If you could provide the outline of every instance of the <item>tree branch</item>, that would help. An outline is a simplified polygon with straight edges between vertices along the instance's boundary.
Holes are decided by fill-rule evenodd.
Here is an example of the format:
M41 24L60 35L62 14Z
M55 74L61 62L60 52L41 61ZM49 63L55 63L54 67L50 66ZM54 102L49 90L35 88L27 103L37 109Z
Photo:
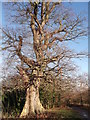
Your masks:
M29 78L27 74L24 69L20 66L17 66L17 70L18 69L22 79L23 79L25 83L28 83L29 82Z

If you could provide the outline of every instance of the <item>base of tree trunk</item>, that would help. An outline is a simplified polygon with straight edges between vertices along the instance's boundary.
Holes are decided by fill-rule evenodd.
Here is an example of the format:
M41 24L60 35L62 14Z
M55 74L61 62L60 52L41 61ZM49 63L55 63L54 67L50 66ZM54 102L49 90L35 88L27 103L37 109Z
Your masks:
M45 110L42 105L39 98L39 88L35 88L33 84L32 86L31 86L28 88L27 89L26 101L20 116L20 118L23 118L33 116L33 115L43 113Z

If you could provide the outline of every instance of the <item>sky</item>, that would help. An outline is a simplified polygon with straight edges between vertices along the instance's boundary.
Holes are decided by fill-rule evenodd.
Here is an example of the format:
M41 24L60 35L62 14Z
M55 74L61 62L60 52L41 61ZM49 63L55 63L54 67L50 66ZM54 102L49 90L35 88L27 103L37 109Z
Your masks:
M89 2L89 0L62 0L63 2ZM28 2L29 0L0 0L0 2L7 2L10 1L10 2L16 1L17 2L18 1L18 2L24 2L25 1L25 2ZM61 0L51 0L53 2L61 1ZM32 1L36 1L36 0L32 0ZM48 0L45 0L45 1L48 1ZM38 1L38 0L37 1ZM42 0L41 0L42 1Z
M74 43L73 41L73 45L71 41L70 46L73 50L75 47L75 50L79 52L82 51L87 51L88 53L88 37L85 37L81 39L77 39ZM72 3L72 7L75 11L77 13L81 11L82 16L84 14L86 14L87 20L86 24L84 25L87 26L88 26L88 3L86 2L79 2L77 3ZM78 63L76 64L80 66L80 72L79 70L80 73L85 72L89 73L88 72L88 59L85 59L85 58L81 60L77 60L74 62Z
M83 38L79 40L80 39L75 40L75 42L69 42L69 44L68 44L71 49L73 49L78 52L83 51L88 51L88 37L85 37ZM88 13L87 15L88 11L88 3L86 2L76 2L78 3L75 2L73 3L71 3L72 10L73 8L76 14L77 13L78 14L81 10L82 16L84 11L85 13L86 11L86 15L88 18ZM88 74L88 60L89 59L85 58L81 60L77 59L73 61L79 66L80 70L81 71L77 71L80 73L87 72ZM4 17L2 16L4 16L4 10L2 7L2 12L0 9L0 16ZM0 64L3 64L1 62L2 62L1 58L2 59L1 53L0 52ZM0 23L2 23L2 20L1 22L2 19L0 19ZM86 27L88 24L88 22L86 22ZM3 23L7 21L4 21L4 18L3 21ZM0 8L1 10L1 6L0 4Z
M0 77L1 75L2 77L2 66L1 68L2 64L2 54L0 50ZM2 23L2 10L1 1L0 3L0 27ZM0 48L1 50L1 34L2 34L0 29ZM1 81L1 78L0 79Z

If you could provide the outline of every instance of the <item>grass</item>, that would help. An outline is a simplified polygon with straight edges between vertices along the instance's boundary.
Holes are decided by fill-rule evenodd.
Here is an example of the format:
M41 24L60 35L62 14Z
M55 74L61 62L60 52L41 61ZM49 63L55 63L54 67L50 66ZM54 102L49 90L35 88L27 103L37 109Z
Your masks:
M49 120L47 119L54 120L82 120L81 116L75 111L69 108L63 107L65 108L55 108L44 111L46 112L42 114L38 114L35 116L29 118L33 118L33 119L34 120L34 118L36 119L45 120ZM28 117L29 117L29 116L28 115Z
M56 118L59 120L65 119L66 120L70 119L71 120L82 120L81 116L75 111L69 108L53 108L55 109L48 110L49 116L49 117Z
M76 111L72 110L67 110L63 109L59 111L59 114L64 118L71 118L76 119L76 118L80 119L81 117Z

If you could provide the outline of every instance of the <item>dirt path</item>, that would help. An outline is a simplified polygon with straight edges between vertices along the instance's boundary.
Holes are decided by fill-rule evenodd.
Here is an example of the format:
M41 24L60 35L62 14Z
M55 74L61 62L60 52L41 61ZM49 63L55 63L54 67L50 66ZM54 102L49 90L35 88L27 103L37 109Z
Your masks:
M72 106L71 108L79 113L82 118L87 118L89 120L88 117L88 110L86 110L86 109L75 106Z

